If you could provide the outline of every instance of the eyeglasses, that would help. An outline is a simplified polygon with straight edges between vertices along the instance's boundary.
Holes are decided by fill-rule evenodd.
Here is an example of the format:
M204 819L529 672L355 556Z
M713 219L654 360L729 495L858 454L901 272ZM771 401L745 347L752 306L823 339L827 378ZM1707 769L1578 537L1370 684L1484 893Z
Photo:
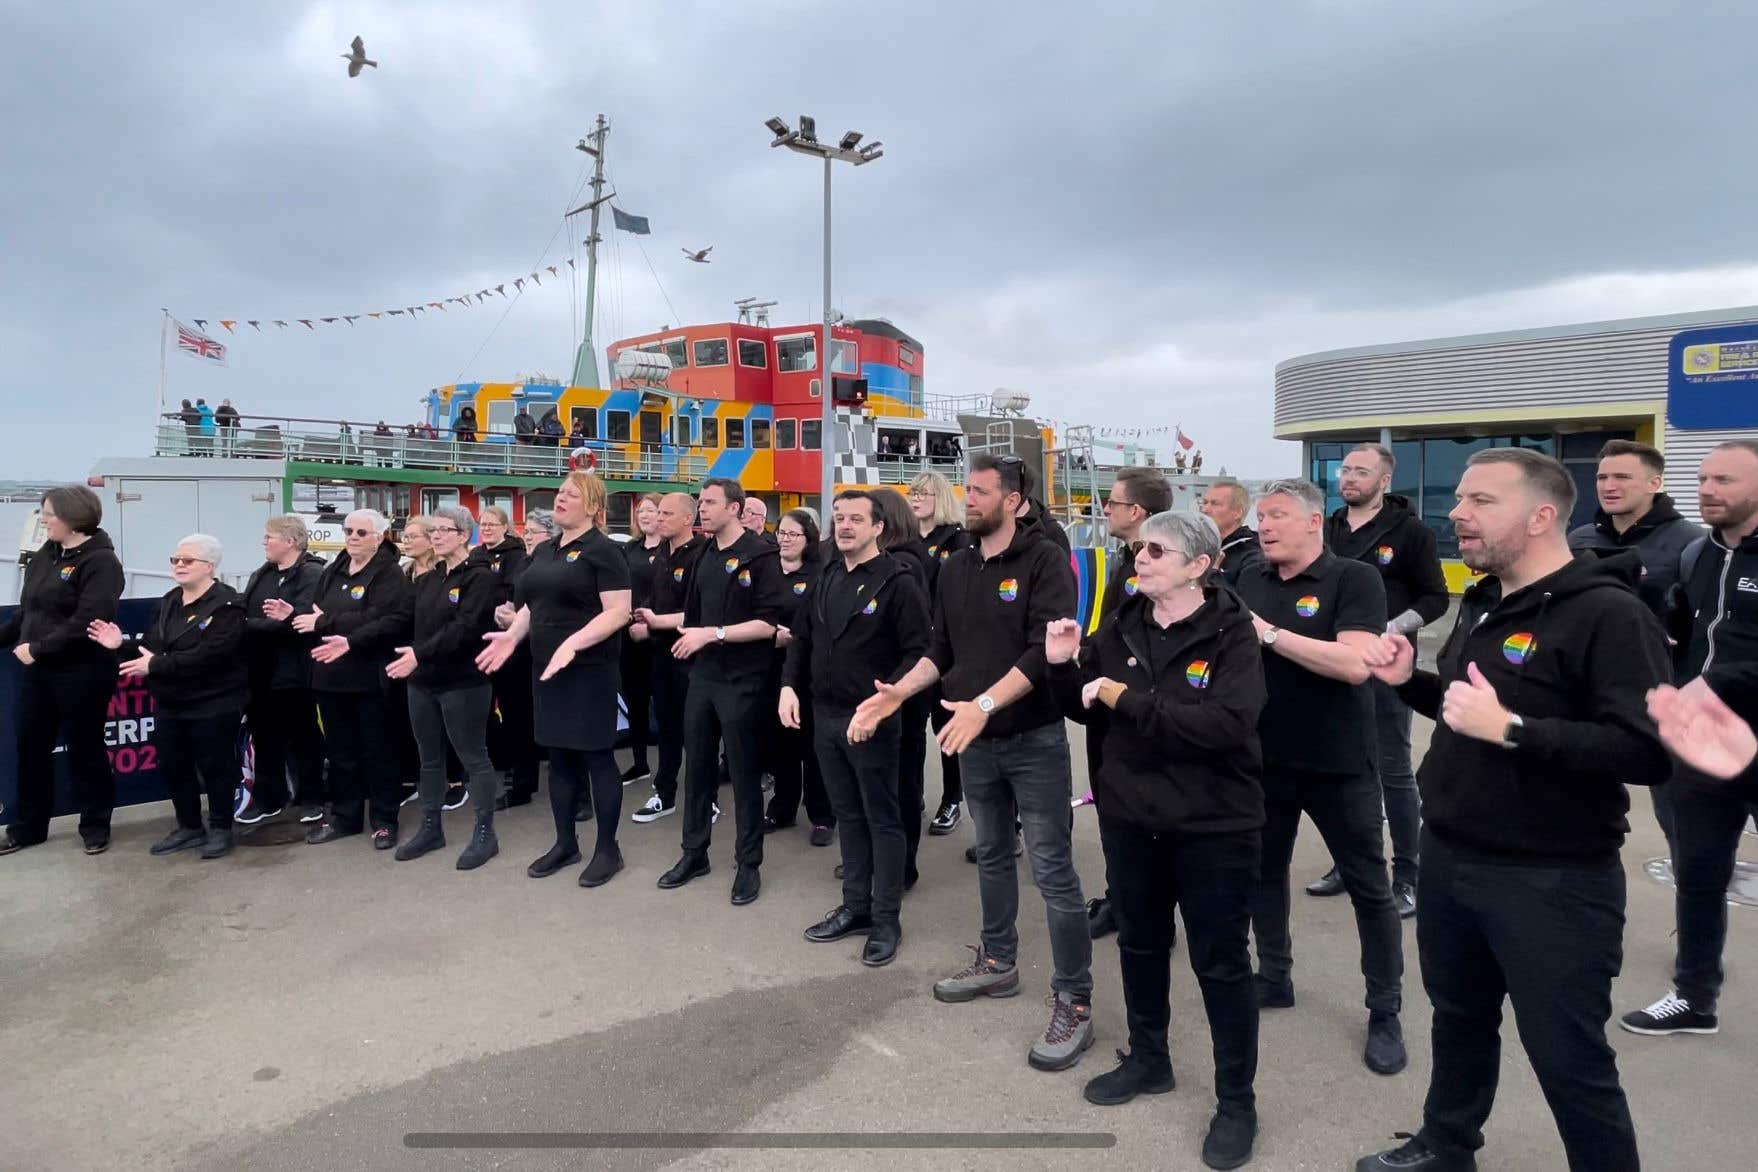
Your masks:
M375 535L375 531L369 528L346 528L342 529L345 536L362 537L366 537Z
M189 566L200 563L203 564L213 564L206 559L173 555L168 560L171 566L179 568Z
M1130 501L1118 498L1113 495L1107 498L1104 504L1105 509L1113 506L1122 507L1135 507L1135 502Z
M430 525L427 530L429 534L442 533L450 533L457 534L463 531L455 526Z
M777 530L777 539L801 540L805 540L806 536L803 532L796 532L784 530Z
M1150 541L1142 543L1139 553L1147 555L1150 560L1157 560L1174 555L1186 560L1190 560L1188 555L1182 551L1159 543Z

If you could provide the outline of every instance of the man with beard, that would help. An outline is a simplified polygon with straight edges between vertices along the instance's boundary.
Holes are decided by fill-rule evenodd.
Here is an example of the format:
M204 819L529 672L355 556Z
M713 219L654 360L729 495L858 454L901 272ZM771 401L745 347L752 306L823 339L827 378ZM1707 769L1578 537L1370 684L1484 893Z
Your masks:
M1200 504L1200 511L1214 521L1221 536L1222 560L1219 574L1223 583L1236 590L1243 574L1259 564L1262 556L1256 532L1243 523L1250 509L1250 494L1243 484L1233 478L1219 478L1210 484Z
M1727 931L1726 889L1733 876L1738 845L1752 802L1758 802L1758 772L1746 768L1730 781L1708 778L1699 770L1681 766L1666 785L1671 794L1677 947L1673 991L1648 1007L1624 1015L1619 1023L1630 1032L1649 1035L1710 1034L1718 1032L1717 1001L1723 978L1721 959ZM1721 675L1758 666L1758 443L1732 440L1707 454L1699 471L1699 510L1713 530L1682 555L1687 571L1680 581L1680 602L1690 625L1676 678L1688 700L1709 690Z
M690 661L676 658L671 653L683 620L684 601L704 540L692 533L697 510L695 500L689 493L667 493L658 504L658 523L662 554L655 563L651 604L633 611L632 622L648 627L648 638L641 643L652 657L652 698L657 729L657 766L653 781L654 793L630 818L637 823L653 822L675 813L679 775L684 761L684 710L689 680Z
M1387 605L1386 629L1410 636L1445 614L1451 599L1432 532L1409 508L1407 498L1389 493L1396 460L1388 447L1375 443L1361 443L1349 452L1339 472L1340 493L1346 503L1326 520L1325 543L1337 556L1364 562L1378 571L1385 587ZM1415 915L1420 805L1411 762L1411 711L1388 685L1372 681L1378 780L1393 849L1393 897L1401 919ZM1306 888L1308 895L1330 896L1342 893L1342 881L1335 867Z
M1634 592L1635 559L1572 557L1563 528L1575 502L1574 482L1560 462L1527 448L1481 449L1469 459L1451 515L1464 564L1486 576L1464 593L1456 626L1437 656L1437 672L1414 671L1414 647L1403 634L1386 634L1366 655L1374 674L1437 724L1420 775L1425 817L1418 943L1422 973L1432 1006L1432 1069L1421 1130L1403 1146L1358 1160L1357 1172L1474 1170L1500 1074L1503 1001L1511 1000L1520 1036L1558 1128L1571 1170L1634 1172L1639 1166L1635 1133L1605 1029L1613 980L1621 967L1626 879L1618 856L1628 828L1626 784L1651 784L1666 777L1670 763L1645 710L1645 695L1669 679L1665 635Z

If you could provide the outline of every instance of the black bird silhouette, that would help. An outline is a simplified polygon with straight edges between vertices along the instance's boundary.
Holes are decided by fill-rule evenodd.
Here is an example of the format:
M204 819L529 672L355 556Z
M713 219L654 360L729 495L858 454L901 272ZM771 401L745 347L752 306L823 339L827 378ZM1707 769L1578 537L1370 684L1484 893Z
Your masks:
M340 55L349 62L348 71L348 76L352 78L359 76L364 66L378 67L378 63L374 60L366 58L364 44L361 36L356 36L351 43L351 53Z
M707 255L712 251L713 245L698 251L693 251L687 248L681 249L687 259L699 263L711 263Z

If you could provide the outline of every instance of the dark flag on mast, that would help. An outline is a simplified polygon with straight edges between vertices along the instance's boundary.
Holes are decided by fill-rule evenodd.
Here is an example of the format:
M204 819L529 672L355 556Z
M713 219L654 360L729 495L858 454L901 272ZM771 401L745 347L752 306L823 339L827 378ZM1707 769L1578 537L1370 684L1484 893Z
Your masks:
M645 217L626 213L613 205L612 208L614 223L617 229L640 235L650 235L650 230L649 220Z

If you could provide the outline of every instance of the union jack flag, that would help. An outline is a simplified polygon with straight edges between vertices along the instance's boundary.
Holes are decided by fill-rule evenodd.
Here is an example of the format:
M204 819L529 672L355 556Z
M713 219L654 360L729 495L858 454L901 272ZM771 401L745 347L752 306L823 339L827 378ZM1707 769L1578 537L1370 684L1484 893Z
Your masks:
M177 349L199 360L210 361L222 366L227 365L227 346L173 319L177 335Z

